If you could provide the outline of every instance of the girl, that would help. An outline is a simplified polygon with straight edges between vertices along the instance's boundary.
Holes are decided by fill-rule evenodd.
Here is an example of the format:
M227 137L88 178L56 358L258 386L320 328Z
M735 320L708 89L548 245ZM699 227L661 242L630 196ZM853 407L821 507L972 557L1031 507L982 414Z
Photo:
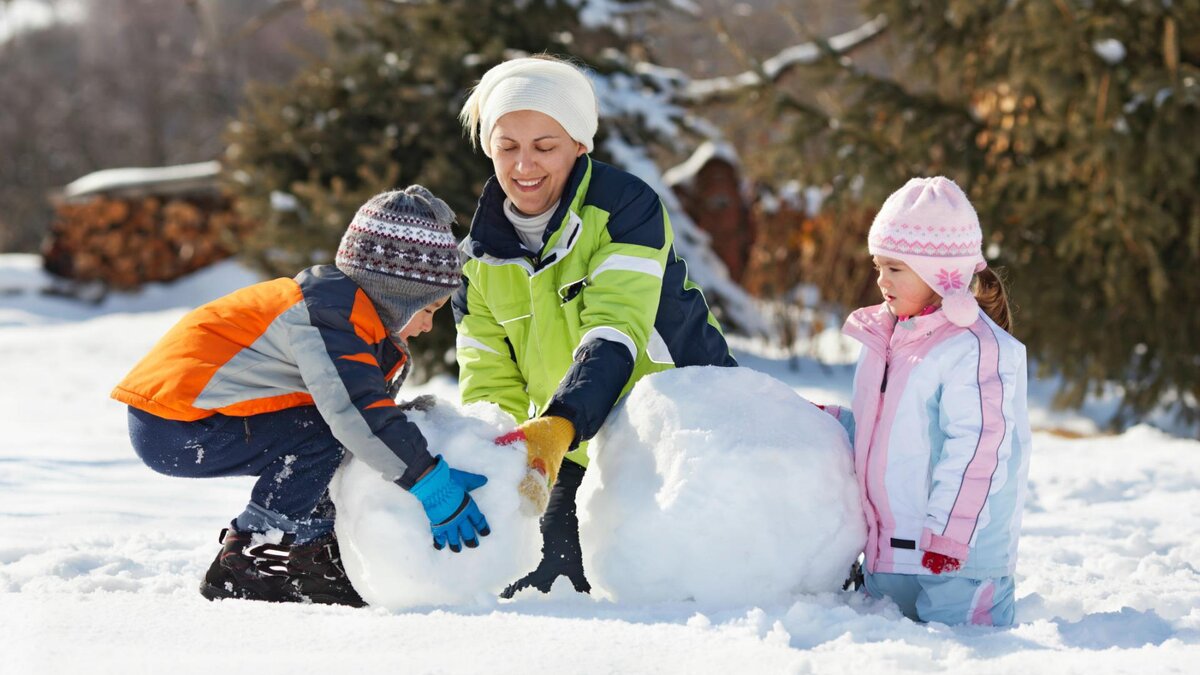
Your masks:
M1014 610L1014 572L1021 513L1026 490L1030 441L1026 402L1026 358L1024 346L1007 332L1012 327L1005 289L981 255L982 234L976 213L959 186L945 178L914 178L887 199L871 226L868 241L884 303L852 312L842 331L864 344L855 375L852 413L832 406L828 410L845 425L853 441L856 471L868 524L864 580L868 595L891 598L910 619L951 624L1012 625Z

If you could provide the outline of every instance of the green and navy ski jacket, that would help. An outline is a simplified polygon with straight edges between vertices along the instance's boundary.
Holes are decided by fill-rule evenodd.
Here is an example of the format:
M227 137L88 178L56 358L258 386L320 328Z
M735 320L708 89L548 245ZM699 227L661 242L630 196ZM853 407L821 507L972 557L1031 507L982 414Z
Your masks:
M466 256L462 285L451 300L458 328L457 349L462 402L489 401L498 404L519 422L539 414L555 414L571 420L576 430L576 444L595 435L618 400L642 375L688 365L737 365L700 289L687 278L686 263L675 255L669 218L656 192L635 176L582 155L573 167L558 207L546 228L541 251L527 251L503 212L504 194L494 176L485 186L467 238L461 246ZM579 448L567 457L586 466L586 454Z

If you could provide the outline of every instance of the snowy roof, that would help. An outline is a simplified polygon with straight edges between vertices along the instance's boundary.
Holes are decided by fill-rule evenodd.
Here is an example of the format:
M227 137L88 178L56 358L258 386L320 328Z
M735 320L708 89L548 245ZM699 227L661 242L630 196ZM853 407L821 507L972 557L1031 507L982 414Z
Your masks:
M162 167L145 168L133 167L100 170L86 175L63 187L62 197L68 201L87 196L102 194L112 196L142 196L152 194L175 194L179 193L216 190L215 180L220 170L219 161L202 162Z

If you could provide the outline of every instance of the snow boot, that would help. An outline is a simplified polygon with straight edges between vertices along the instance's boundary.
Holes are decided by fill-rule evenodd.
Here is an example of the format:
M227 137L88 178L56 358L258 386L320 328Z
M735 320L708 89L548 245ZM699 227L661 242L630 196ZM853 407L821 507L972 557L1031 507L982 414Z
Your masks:
M861 561L856 559L849 570L848 578L843 582L842 591L852 591L856 592L860 590L864 584L864 576Z
M564 461L550 495L548 506L540 521L543 542L542 551L543 557L536 569L505 588L499 597L508 599L526 588L533 587L544 593L548 593L558 576L567 576L577 592L590 593L591 587L584 574L575 499L585 472L583 467L571 461Z
M255 533L237 531L226 527L221 532L219 541L224 546L212 563L200 587L201 594L209 600L224 599L243 599L273 602L301 602L300 598L291 582L287 566L290 545L295 536L287 533L279 543L267 542L262 535L258 535L259 542L254 541Z
M318 604L343 605L362 608L367 604L353 587L345 572L340 555L340 550L335 534L331 533L310 543L292 546L287 567L292 578L292 585L303 600Z

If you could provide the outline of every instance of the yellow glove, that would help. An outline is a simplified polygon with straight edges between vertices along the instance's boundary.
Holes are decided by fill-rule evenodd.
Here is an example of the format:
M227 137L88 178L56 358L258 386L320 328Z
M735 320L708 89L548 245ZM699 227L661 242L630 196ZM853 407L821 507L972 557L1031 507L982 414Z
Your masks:
M527 451L527 466L531 470L519 486L520 493L534 506L538 513L544 511L549 495L549 487L553 485L564 457L575 437L575 426L567 419L556 416L545 416L530 420L520 425L513 431L494 440L497 445L507 445L520 441L525 442Z

